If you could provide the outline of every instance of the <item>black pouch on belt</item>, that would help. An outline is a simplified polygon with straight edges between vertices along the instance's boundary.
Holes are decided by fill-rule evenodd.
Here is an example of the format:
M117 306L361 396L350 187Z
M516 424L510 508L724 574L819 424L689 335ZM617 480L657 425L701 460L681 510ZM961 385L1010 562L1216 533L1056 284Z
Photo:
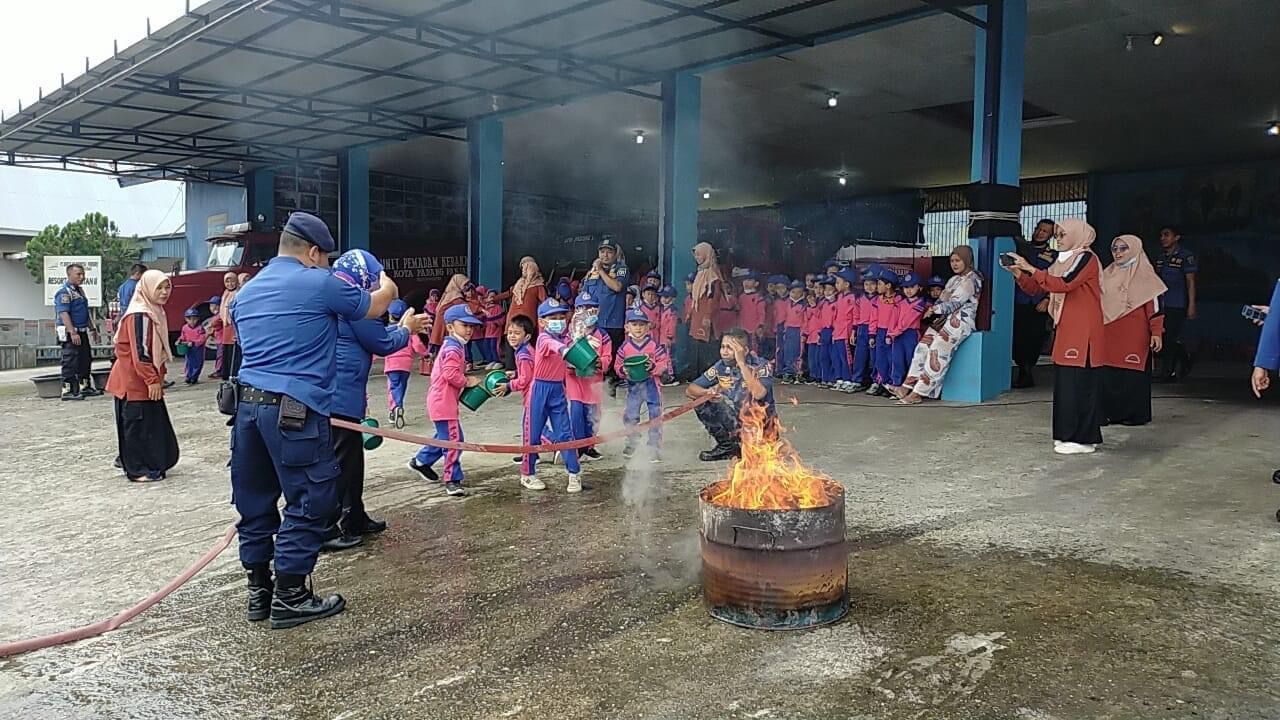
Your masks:
M231 381L224 381L219 384L216 398L218 409L221 414L229 416L233 416L237 415L239 396L238 391L238 383Z
M305 424L308 408L304 403L286 395L281 397L278 426L280 430L298 431L302 430Z

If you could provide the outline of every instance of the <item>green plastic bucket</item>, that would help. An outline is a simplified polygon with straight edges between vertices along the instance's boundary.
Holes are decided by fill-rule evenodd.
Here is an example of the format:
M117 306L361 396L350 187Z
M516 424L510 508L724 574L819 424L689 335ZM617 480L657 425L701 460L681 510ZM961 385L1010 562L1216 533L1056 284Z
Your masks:
M177 342L175 345L175 351L176 355L181 357L186 355L190 346L185 342Z
M499 386L508 383L508 378L505 371L499 370L495 370L488 373L485 377L481 385L490 396L496 396L496 392Z
M482 384L464 389L460 396L460 403L472 411L477 411L484 402L492 396L488 393Z
M569 347L564 357L567 363L572 367L579 376L589 376L595 373L595 365L599 359L598 352L591 345L588 339L585 335L576 341Z
M365 450L373 450L378 448L382 444L384 437L368 433L362 433L362 442ZM380 423L375 419L370 417L362 420L361 425L372 428L378 428Z
M624 359L624 369L627 376L628 380L635 382L641 382L650 379L650 372L648 368L648 357L644 355L634 355Z

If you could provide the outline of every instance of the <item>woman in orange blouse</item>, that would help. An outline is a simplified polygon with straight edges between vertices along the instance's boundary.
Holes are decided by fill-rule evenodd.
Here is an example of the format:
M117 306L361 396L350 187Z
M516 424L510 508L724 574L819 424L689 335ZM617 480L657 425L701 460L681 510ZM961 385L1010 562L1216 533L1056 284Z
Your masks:
M1114 262L1102 272L1102 308L1105 327L1105 353L1102 360L1102 398L1103 424L1117 423L1128 426L1145 425L1151 421L1151 376L1149 362L1151 352L1159 353L1163 346L1164 318L1159 298L1167 289L1143 251L1142 241L1135 235L1122 235L1113 239L1111 249Z
M1070 219L1058 224L1055 229L1059 254L1057 260L1046 270L1039 270L1014 252L1006 254L1014 263L1004 268L1013 273L1019 286L1029 294L1049 293L1049 311L1056 328L1053 356L1055 375L1053 406L1053 434L1056 454L1091 454L1102 441L1100 426L1102 419L1098 370L1106 358L1101 295L1101 267L1098 258L1088 249L1096 237L1094 229L1085 221Z
M106 386L106 391L114 397L120 463L130 481L145 482L162 480L179 459L178 443L163 400L166 364L170 359L168 328L164 308L171 291L171 282L163 272L149 269L142 275L127 310L121 318L115 340L115 361Z

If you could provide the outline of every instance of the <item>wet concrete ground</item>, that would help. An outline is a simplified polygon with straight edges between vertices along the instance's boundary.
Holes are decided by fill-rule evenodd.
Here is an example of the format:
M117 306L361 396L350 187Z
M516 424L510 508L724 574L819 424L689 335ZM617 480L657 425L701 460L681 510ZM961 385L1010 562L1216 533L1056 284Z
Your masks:
M616 445L585 474L594 489L577 497L563 493L563 468L546 468L547 493L521 492L508 456L464 455L472 497L458 501L422 484L402 466L413 449L393 442L369 454L368 503L392 528L359 549L321 559L316 589L343 591L351 607L335 619L278 632L243 622L243 579L232 548L183 589L133 623L105 637L0 661L0 717L5 718L1048 718L1266 718L1280 716L1276 689L1280 532L1273 515L1280 493L1269 481L1280 417L1273 404L1248 401L1239 382L1157 390L1191 396L1156 400L1157 426L1108 430L1106 450L1090 457L1061 459L1049 453L1047 390L1011 395L999 406L907 408L809 389L779 391L802 402L781 407L801 455L845 484L849 522L851 614L836 626L791 634L747 631L712 621L700 606L695 491L725 470L693 459L709 441L691 416L668 427L663 465L623 468ZM184 458L165 483L130 486L112 467L114 434L109 403L101 399L74 405L28 398L20 384L0 385L6 432L0 439L0 500L9 511L0 531L0 641L51 632L108 616L158 588L212 544L235 515L227 504L226 431L212 404L213 384L176 389L169 399ZM469 440L512 440L519 403L506 400L463 419ZM420 407L413 408L409 430L425 431ZM414 377L410 395L421 398L426 379ZM369 395L381 401L382 380L375 377Z

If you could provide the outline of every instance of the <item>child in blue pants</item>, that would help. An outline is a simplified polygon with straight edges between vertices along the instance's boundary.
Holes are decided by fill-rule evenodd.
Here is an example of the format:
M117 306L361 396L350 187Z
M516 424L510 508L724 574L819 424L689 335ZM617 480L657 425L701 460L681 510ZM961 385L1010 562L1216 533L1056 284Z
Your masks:
M879 269L869 268L861 275L863 291L857 302L855 316L855 331L853 335L854 350L853 354L852 379L854 384L850 391L856 392L865 390L874 382L873 353L872 340L874 336L874 329L878 308L877 292Z
M539 321L542 330L537 339L534 354L533 380L528 392L523 424L526 443L546 430L549 421L551 440L556 443L567 442L573 438L565 385L569 369L564 357L570 346L568 331L568 306L553 298L549 298L538 306ZM567 493L582 492L578 452L576 448L559 452L568 472ZM538 455L530 454L525 456L522 468L521 486L530 490L543 490L547 486L536 476Z
M184 367L186 384L194 384L198 383L200 373L203 367L205 356L205 347L207 336L199 321L199 311L195 308L190 308L183 314L186 322L179 335L179 343L185 344L186 348L185 362Z
M783 334L779 362L780 374L784 382L797 382L800 376L803 346L802 337L807 307L805 300L805 286L802 280L797 279L790 283L789 292L783 324Z
M483 323L471 314L464 303L448 308L443 317L448 332L436 360L431 377L431 385L427 394L427 411L435 426L435 439L460 442L464 439L458 413L459 397L465 388L479 385L479 377L466 375L467 357L467 344ZM429 481L443 480L446 494L453 496L467 495L462 487L463 473L460 463L461 450L424 446L408 463L408 467ZM445 461L442 478L431 468L442 456Z
M886 386L891 384L892 370L892 350L889 334L897 321L898 301L897 287L900 282L896 273L889 269L883 269L877 282L877 289L880 295L877 305L874 364L875 368L874 381L866 394L890 396Z
M893 351L891 389L896 394L904 394L898 392L906 378L919 338L919 328L927 303L921 292L920 277L914 273L910 273L903 278L902 285L903 298L899 302L896 322L890 333Z
M621 344L616 354L614 371L621 377L626 375L626 360L632 357L645 357L649 376L643 380L629 379L623 420L625 426L634 426L640 422L641 405L647 407L649 421L657 419L662 413L661 398L657 378L669 370L669 359L666 349L650 335L650 319L641 309L632 309L626 313L626 327L627 337ZM657 453L661 445L661 425L653 425L649 430L649 445L654 451L653 463L659 461ZM634 454L636 441L635 436L628 436L623 455L629 458Z

